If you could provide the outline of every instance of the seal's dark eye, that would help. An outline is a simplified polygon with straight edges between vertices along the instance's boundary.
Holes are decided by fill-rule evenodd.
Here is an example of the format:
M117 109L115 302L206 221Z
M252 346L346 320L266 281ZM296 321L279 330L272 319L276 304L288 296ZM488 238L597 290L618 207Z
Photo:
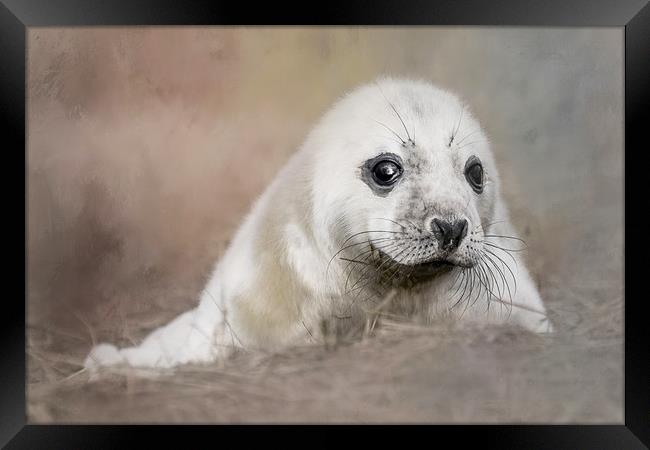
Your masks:
M383 160L374 165L372 171L373 177L376 182L381 185L389 185L393 183L398 179L402 172L402 168L398 164L393 161L389 160Z
M484 175L482 164L478 158L473 156L467 162L465 168L465 176L467 180L471 186L477 193L481 193L483 191Z

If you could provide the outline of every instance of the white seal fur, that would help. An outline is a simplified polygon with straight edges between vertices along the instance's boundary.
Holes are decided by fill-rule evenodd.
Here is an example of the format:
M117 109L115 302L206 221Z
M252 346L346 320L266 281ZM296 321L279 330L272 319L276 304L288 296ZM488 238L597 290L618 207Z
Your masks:
M497 171L487 138L476 119L456 96L422 81L383 78L346 94L322 118L299 149L256 202L204 288L198 306L152 332L140 345L121 349L109 344L96 345L85 361L86 368L125 363L135 367L171 367L186 363L206 363L226 355L236 347L276 349L288 345L322 339L331 329L352 331L365 324L368 312L377 306L430 318L442 316L493 323L511 321L537 333L553 330L539 295L519 254L513 251L519 246L500 192Z

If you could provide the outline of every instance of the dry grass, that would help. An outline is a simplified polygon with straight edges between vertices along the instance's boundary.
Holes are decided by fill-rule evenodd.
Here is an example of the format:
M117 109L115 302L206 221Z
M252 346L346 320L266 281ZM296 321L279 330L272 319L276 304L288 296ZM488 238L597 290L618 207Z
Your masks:
M33 423L124 423L337 422L536 423L608 423L622 421L622 336L620 299L599 302L587 292L576 292L567 298L584 300L562 311L557 300L547 298L558 333L551 337L540 337L514 327L483 327L438 322L426 327L384 318L372 334L357 342L338 345L295 347L279 353L238 353L225 364L184 367L165 373L116 369L91 380L79 366L91 343L89 337L38 326L29 327L28 416ZM147 331L146 325L136 329L130 329L120 340L127 341L126 335L140 336ZM167 318L171 311L142 313L149 317Z

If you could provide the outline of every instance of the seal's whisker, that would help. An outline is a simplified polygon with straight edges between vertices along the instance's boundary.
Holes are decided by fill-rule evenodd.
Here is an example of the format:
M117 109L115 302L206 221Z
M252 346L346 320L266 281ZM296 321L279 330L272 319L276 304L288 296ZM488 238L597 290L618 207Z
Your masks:
M371 239L358 244L360 245L367 244L369 248L368 250L363 250L350 259L359 259L359 257L367 253L368 257L371 256L375 249L384 249L384 247L379 247L375 245L373 249L373 244L378 242L384 244L388 244L386 247L387 249L389 245L399 245L399 240L394 237L385 238ZM343 273L350 267L350 263L348 261L348 265L344 268ZM340 251L330 260L330 262L342 251ZM352 272L352 268L348 274L348 280ZM328 264L328 270L329 268L329 262ZM347 286L347 280L346 283Z
M471 274L472 276L471 281L470 290L468 294L467 299L465 303L465 307L462 314L461 313L461 318L465 311L469 305L473 294L474 293L477 286L478 286L480 290L480 285L478 285L477 280L478 275L476 270L475 267L472 267Z
M410 263L414 256L416 256L418 252L418 248L415 246L413 246L411 252L405 256L400 259L402 260L398 260L398 264L407 265ZM395 271L390 276L388 281L391 282L395 276L399 271L399 265L398 265Z
M471 302L472 298L477 298L480 294L481 290L481 286L478 280L479 275L477 271L475 265L472 269L472 283L470 292L465 303L465 307L461 316L461 319ZM476 289L478 289L477 295L473 296L473 295Z
M414 264L409 271L405 278L408 279L410 279L411 275L412 275L416 268L416 267ZM418 258L422 252L422 250L418 253ZM453 288L453 284L452 282L452 286ZM454 282L455 284L455 279Z
M483 280L481 272L479 271L480 267L478 264L475 266L475 271L478 283L478 290L477 294L474 298L470 306L474 306L475 303L480 299L482 291L485 286L485 284Z
M373 250L371 245L368 241L363 243L368 245L368 250L362 250L349 259L356 260L360 260L363 256L363 261L367 261L372 254ZM349 279L354 271L354 267L350 261L343 269L342 273L345 274L347 270L348 272L345 285L346 286ZM390 241L387 245L391 245Z
M457 301L452 307L451 309L452 309L458 304L462 302L465 297L465 296L469 287L471 291L470 283L471 279L471 268L470 270L464 269L463 272L463 287L460 296Z
M508 222L506 221L508 220L498 220L487 224L482 228L487 229L497 224L504 223ZM479 224L478 226L477 224L477 228L481 226L481 224Z
M492 247L508 252L523 252L527 250L527 248L517 249L507 248L493 243L493 242L484 239L483 243Z
M461 105L461 110L459 115L459 119L457 125L452 132L450 139L447 145L450 149L453 142L460 127L465 107L464 105Z
M509 272L513 280L514 284L514 293L516 293L517 287L516 278L514 274L507 263L506 264L504 260L494 253L487 249L485 249L485 251L500 260L501 262Z
M467 134L459 140L457 141L456 145L459 145L464 141L470 136L476 133L481 131L480 128L477 128Z
M473 289L473 271L471 268L465 273L467 273L465 287L464 285L463 291L458 301L453 305L451 309L452 309L459 304L460 304L467 298L466 293L468 297L471 293ZM469 287L469 291L467 290Z
M490 266L489 261L483 253L483 257L481 260L481 264L483 264L484 268L489 274L492 282L492 286L496 288L499 299L505 294L505 286L499 285L499 280L495 274L494 275L494 270L492 266ZM498 271L497 269L497 273L499 273Z
M486 295L487 293L487 298L488 306L490 301L490 297L492 294L491 289L490 291L489 281L487 278L487 274L484 269L480 260L476 265L477 270L480 275L479 281L482 285L485 290ZM477 299L474 301L478 301L478 297Z
M485 237L494 237L498 238L511 239L519 241L525 244L526 244L525 240L522 239L517 237L505 235L498 235L488 234L484 234Z
M392 230L366 230L368 231L363 231L356 233L353 234L343 241L342 245L344 245L350 240L357 236L364 234L375 233L380 233L399 234L403 234L401 235L408 234L404 232L400 232Z
M513 240L521 243L524 246L521 248L507 248L502 246L500 241L498 245L493 241L488 239L484 239L484 241L494 246L498 246L504 250L518 252L524 251L529 248L525 240L514 236L486 234L483 234L484 238L496 238L497 240L502 239Z
M362 245L374 242L382 242L394 240L396 239L393 237L388 237L384 238L370 239L371 240L351 244L340 249L332 256L328 262L325 273L327 274L329 270L332 261L342 252L347 249L360 245Z
M390 236L391 237L376 238L365 240L361 242L357 242L343 247L336 252L330 259L328 263L328 265L343 251L356 246L375 242L381 242L389 240L397 240L397 238Z
M479 276L476 265L475 265L470 268L471 277L471 281L470 290L468 294L467 299L463 313L460 315L462 316L469 305L473 294L476 287L478 286L479 290L476 299L480 293L480 288L482 287L478 283L478 278ZM474 255L477 256L477 251L472 248L471 250Z
M490 293L495 297L501 298L502 296L501 288L491 268L488 266L486 261L482 259L479 263L486 276L486 278L489 282L490 289ZM496 290L498 294L494 295L494 290Z
M477 282L478 290L476 296L474 296L474 300L472 301L470 306L472 306L478 301L481 296L481 292L483 291L484 284L485 285L483 281L482 274L480 271L480 264L478 263L473 266Z
M487 253L482 254L486 259L488 261L492 264L497 272L500 276L504 284L504 289L507 289L510 300L512 300L512 294L507 280L503 272L494 261Z
M511 259L517 266L517 261L511 253L513 251L497 246L489 244L491 243L484 242L484 249L486 250L491 249L495 251L500 250L511 258Z
M411 249L409 253L400 259L396 258L391 266L385 271L380 275L385 276L387 272L394 268L394 270L389 274L387 278L384 279L384 284L390 286L398 273L400 269L400 265L415 252L415 249Z
M348 278L344 287L345 292L348 293L352 292L359 282L364 281L364 276L368 273L370 266L368 266L359 274L359 278L353 285L348 292L347 287L347 285L350 277L348 274ZM377 268L377 271L380 271L383 266L388 262L390 262L390 260L386 259L385 260L381 262ZM409 248L403 248L405 249L401 250L399 254L400 254L407 250ZM399 243L395 244L399 246Z
M398 254L391 258L391 265L384 271L380 273L380 276L383 276L390 270L394 267L398 267L396 268L399 269L399 265L404 258L404 257L401 256L407 251L411 250L406 256L410 255L413 251L411 247L407 245L404 249L401 250ZM393 277L389 277L389 282L390 280Z
M462 269L465 281L464 280L463 289L459 298L449 309L452 310L459 304L460 304L465 297L466 291L470 296L473 288L473 267L469 267ZM449 300L453 301L453 297ZM467 288L470 288L468 293Z
M502 299L505 293L505 287L499 283L499 279L497 277L494 273L494 269L489 263L484 254L482 262L484 265L485 269L490 275L492 281L493 291L496 290L497 294L498 294L496 300ZM500 313L503 313L503 303L499 303L500 307ZM489 306L488 311L489 313Z
M512 300L512 293L510 292L509 285L507 278L501 267L495 262L493 257L488 254L487 252L483 251L483 255L495 268L501 276L505 284L505 285L509 292L509 296ZM501 263L502 267L504 264L502 261Z
M372 135L375 137L383 139L386 138L391 140L401 145L405 145L405 143L400 137L400 140L398 140L392 137L393 136L388 136Z
M389 276L386 283L390 283L395 275L399 270L399 264L406 258L413 253L416 249L407 246L398 253L395 257L391 258L389 265L385 270L381 271L379 270L388 260L383 261L378 268L379 276L382 277L389 271L393 268L396 268L394 272ZM364 289L367 284L373 280L369 279L368 282L362 285L358 288L360 293ZM357 284L361 281L366 281L361 279L360 279L352 287L349 292L352 292ZM400 258L400 257L404 252L410 249L412 250L405 256Z
M492 276L492 281L496 281L492 273L482 260L479 265L485 277L484 279L485 283L486 293L488 294L487 303L488 303L487 307L487 311L489 312L491 297L495 299L501 299L501 292L497 289L499 295L494 294L494 286L488 276ZM497 286L498 289L498 283Z
M471 272L471 268L467 269L463 268L462 272L463 278L464 281L461 281L461 284L465 283L464 284L463 290L458 300L450 309L451 311L457 305L461 302L464 297L466 291L469 284L469 280ZM451 297L452 302L454 297Z
M397 133L389 127L381 122L378 121L373 119L375 122L384 127L389 131L395 135L400 141L400 142L402 145L406 145L407 142Z
M364 261L354 260L356 259L351 259L343 257L338 258L343 261L354 263L357 263L365 265L370 265L370 264Z
M348 308L349 313L356 302L359 298L359 296L363 290L374 280L369 277L367 279L361 278L354 284L356 285L358 282L367 280L367 282L357 288L356 287L357 292L353 299ZM397 263L393 260L391 260L386 270L390 270L391 267ZM351 294L354 289L355 291L355 285L347 292ZM363 301L367 301L372 295L372 294L368 297Z
M366 255L364 259L366 261L372 257L373 257L375 251L381 250L384 251L388 251L400 246L402 243L399 241L393 240L388 241L390 242L385 242L380 246L374 245L369 241L369 250L364 250L356 255L355 255L354 259L357 259L362 256Z
M480 260L476 265L476 274L478 278L479 286L479 292L472 304L472 306L480 299L481 295L481 289L485 289L485 294L488 294L488 284L485 278L485 274L481 265ZM488 295L488 301L490 300L490 296Z
M511 303L510 304L511 308L518 308L524 310L542 315L548 319L548 315L544 312L527 306L519 303L513 303L515 302ZM502 302L504 302L501 300L496 300Z
M373 248L370 245L370 249L359 254L354 257L357 259L362 255L367 254L365 258L366 260L370 258L375 250L380 248ZM379 249L384 250L398 246L401 243L397 242L392 242ZM348 274L344 287L344 291L347 291L347 286L350 278L353 272L353 269L351 269ZM371 265L366 266L359 275L360 279L367 273ZM346 268L350 266L350 262ZM351 289L355 287L353 286Z
M450 297L450 299L453 299L460 289L461 286L463 281L464 272L464 268L460 268L460 269L456 271L456 276L452 282L451 284L451 288L450 289L454 287L460 277L461 281L456 288L454 292Z
M410 135L406 126L401 116L398 112L396 108L394 106L388 99L383 92L380 85L376 82L377 85L380 91L380 92L391 108L397 116L403 126L408 138L408 141L413 143L414 145L414 142Z
M410 220L406 219L409 224L414 227L414 229L421 233L422 231L419 227ZM427 233L430 234L432 233Z
M481 288L481 284L476 282L479 276L475 266L473 266L471 272L472 278L472 282L470 287L470 291L465 304L464 308L459 317L461 320L470 305L470 303L474 304L474 302L471 302L472 297L472 293L473 293L476 286L478 287L478 291L475 297L476 300L480 296Z
M509 268L509 266L505 261L505 260L495 253L492 251L497 249L492 249L484 247L482 251L494 257L500 261L502 265L503 265L507 268ZM512 260L515 264L516 266L516 261L513 256L508 253L508 252L504 251Z
M459 150L460 150L466 147L480 143L487 143L488 141L484 139L479 139L479 140L468 142L461 146L457 146L456 149Z

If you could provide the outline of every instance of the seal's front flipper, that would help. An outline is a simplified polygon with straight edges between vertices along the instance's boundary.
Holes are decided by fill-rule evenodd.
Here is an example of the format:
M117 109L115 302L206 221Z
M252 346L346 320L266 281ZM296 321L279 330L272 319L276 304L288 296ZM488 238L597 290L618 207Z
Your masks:
M208 362L214 359L214 345L212 332L201 328L196 316L197 309L193 309L179 316L168 324L155 330L138 346L119 349L111 344L100 344L93 348L86 359L84 366L92 370L102 366L126 365L136 367L170 368L180 364L191 362Z
M119 349L113 345L105 343L94 346L84 362L84 367L87 369L92 371L101 366L113 366L123 364L127 361L121 353Z
M223 325L224 319L222 312L211 299L206 300L207 292L198 307L182 314L166 325L158 328L148 335L140 345L121 349L109 344L101 344L94 347L84 362L84 366L92 371L104 366L124 365L143 368L169 368L188 363L206 363L211 362L222 356L226 356L232 348L231 340L226 341L224 334L225 330Z

